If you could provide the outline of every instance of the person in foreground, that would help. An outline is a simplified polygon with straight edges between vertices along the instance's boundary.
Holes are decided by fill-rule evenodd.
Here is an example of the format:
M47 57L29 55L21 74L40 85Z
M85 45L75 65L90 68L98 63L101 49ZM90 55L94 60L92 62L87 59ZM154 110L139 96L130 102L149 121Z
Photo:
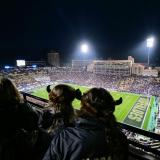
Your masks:
M46 89L49 95L49 105L46 110L43 110L41 117L40 128L37 142L35 148L35 159L39 160L42 159L45 153L48 148L53 137L59 129L65 128L71 126L73 126L75 121L75 115L72 103L75 98L80 100L81 96L81 91L80 93L79 89L74 89L73 87L63 84L59 84L55 86L52 89L50 85L46 87Z
M92 88L82 95L81 100L81 107L77 119L75 123L75 127L68 127L59 131L54 137L43 159L44 160L76 160L95 159L126 160L128 156L128 145L127 140L123 133L121 132L116 123L115 117L113 114L116 105L122 104L122 97L118 100L114 100L110 93L106 90L102 88Z
M19 92L15 86L12 82L12 81L6 78L1 78L0 81L0 126L1 130L0 135L0 160L22 160L32 159L33 154L32 150L34 146L36 139L34 138L36 134L36 131L38 127L38 116L34 110L26 103L25 103L21 97Z
M72 126L74 122L75 116L74 110L72 104L73 100L76 99L80 100L81 98L81 93L79 89L75 89L72 87L68 85L62 84L61 84L54 86L54 88L52 90L49 84L46 89L49 95L49 109L46 110L43 114L42 120L43 119L42 123L42 127L46 129L47 129L50 134L54 133L54 130L59 127L61 126L65 127Z

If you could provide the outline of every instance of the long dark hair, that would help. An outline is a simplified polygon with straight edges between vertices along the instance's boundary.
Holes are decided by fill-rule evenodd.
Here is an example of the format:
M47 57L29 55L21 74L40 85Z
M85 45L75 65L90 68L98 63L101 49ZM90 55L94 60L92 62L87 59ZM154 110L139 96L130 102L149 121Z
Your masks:
M80 114L81 116L85 116L85 115L94 117L98 118L102 120L111 127L111 126L116 124L116 120L114 115L113 114L114 110L115 112L115 106L120 104L122 103L122 99L121 96L118 100L114 100L110 93L106 90L102 88L93 88L84 93L81 99L81 105Z
M73 122L75 116L74 111L72 104L72 103L75 98L80 100L81 98L81 93L79 89L75 89L72 87L68 85L62 84L58 84L60 85L56 85L52 90L48 85L47 88L46 88L49 93L49 95L50 107L54 109L55 113L57 113L57 120L59 116L60 117L63 118L64 122L65 125L69 125L68 124Z
M18 90L14 84L10 79L6 78L1 78L0 81L0 104L16 104L21 102L22 100L22 99Z
M111 159L118 159L120 160L127 159L128 144L126 139L124 135L120 130L117 125L116 119L113 113L115 111L115 107L116 105L120 105L122 103L122 99L121 96L118 100L114 100L111 94L106 90L102 88L93 88L84 93L81 99L81 107L79 115L81 117L92 117L96 118L101 121L105 124L105 132L106 134L105 139L108 145L107 145L106 149L107 154L109 151L109 155L113 158Z

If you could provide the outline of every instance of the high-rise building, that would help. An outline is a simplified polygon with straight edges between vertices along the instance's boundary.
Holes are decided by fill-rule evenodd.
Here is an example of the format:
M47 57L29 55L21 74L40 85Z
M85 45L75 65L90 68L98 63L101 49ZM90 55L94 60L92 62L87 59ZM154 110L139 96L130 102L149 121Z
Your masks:
M59 53L55 52L52 52L48 53L48 64L52 66L59 67L59 63L60 59L59 57Z

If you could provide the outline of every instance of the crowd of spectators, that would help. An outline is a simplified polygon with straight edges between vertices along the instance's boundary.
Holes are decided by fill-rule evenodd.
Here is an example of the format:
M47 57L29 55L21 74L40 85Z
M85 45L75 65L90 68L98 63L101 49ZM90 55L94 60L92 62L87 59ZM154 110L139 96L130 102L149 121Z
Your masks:
M45 86L49 83L50 83L50 77L48 75L47 70L46 70L43 68L15 68L17 69L3 70L0 73L1 78L2 77L6 77L12 80L20 91L29 91L33 90L33 89L38 87Z
M96 74L84 71L83 72L79 72L67 71L66 70L62 71L55 70L50 72L50 77L52 81L60 80L65 82L66 81L67 81L78 84L88 86L93 86L102 87L106 88L110 90L117 90L121 91L137 93L142 94L147 94L154 95L158 97L160 96L160 78L152 77L147 77L131 76L115 75L106 75Z
M96 74L89 72L85 71L81 71L79 72L73 71L69 68L57 68L45 67L47 68L26 69L14 69L10 71L4 71L0 73L0 74L4 76L4 75L11 79L17 86L19 90L31 90L34 88L47 85L47 84L52 83L56 81L67 82L73 83L86 86L90 86L101 87L106 88L110 90L117 90L121 91L137 93L142 94L147 94L154 95L158 97L160 96L160 78L156 77L150 77L134 76L112 75L108 75Z
M160 144L159 140L157 140L141 135L140 135L136 133L123 129L123 133L127 136L127 139L137 143L140 144L141 144L149 148L154 148L158 150L159 152L160 150Z

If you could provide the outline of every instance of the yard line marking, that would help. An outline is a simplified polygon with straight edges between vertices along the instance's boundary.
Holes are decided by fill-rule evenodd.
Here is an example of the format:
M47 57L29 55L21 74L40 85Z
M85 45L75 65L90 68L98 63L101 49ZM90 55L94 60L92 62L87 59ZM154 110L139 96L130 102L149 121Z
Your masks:
M143 127L147 113L148 113L148 109L150 105L152 97L148 97L149 99L149 101L147 109L143 120L142 124L140 128L144 128Z

